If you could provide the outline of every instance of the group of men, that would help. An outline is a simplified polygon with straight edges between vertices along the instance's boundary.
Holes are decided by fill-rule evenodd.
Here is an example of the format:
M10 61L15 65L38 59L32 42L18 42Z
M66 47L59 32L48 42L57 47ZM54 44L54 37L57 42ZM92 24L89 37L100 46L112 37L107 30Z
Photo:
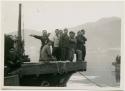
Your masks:
M63 30L56 29L55 32L55 36L53 37L53 41L52 41L49 39L50 33L47 33L47 30L43 30L43 35L41 36L35 35L31 35L31 36L41 40L42 45L41 43L40 54L40 59L38 60L46 62L47 61L54 60L63 61L70 60L68 61L73 61L74 57L74 54L76 54L76 60L79 61L83 61L85 60L86 50L85 43L87 40L85 36L85 30L83 29L77 32L77 34L75 37L75 32L71 31L70 31L68 35L68 29L66 28ZM52 53L51 50L50 45L51 47L52 45Z

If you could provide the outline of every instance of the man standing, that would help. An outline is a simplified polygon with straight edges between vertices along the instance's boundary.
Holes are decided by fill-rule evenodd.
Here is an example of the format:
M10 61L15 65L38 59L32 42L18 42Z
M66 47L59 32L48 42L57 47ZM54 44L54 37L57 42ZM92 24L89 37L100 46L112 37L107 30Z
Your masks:
M57 60L60 60L60 56L59 43L60 37L59 30L57 28L55 31L55 35L53 39L53 56L56 57Z
M78 31L76 38L77 42L77 49L80 54L81 51L82 55L82 59L84 61L85 60L86 50L85 43L87 40L84 35L85 33L85 31L83 30L79 31ZM77 55L77 59L79 59L78 57ZM81 59L80 59L80 60L81 60Z
M70 61L73 61L75 51L76 47L76 43L75 34L72 30L70 33L69 31L69 49L68 56Z
M64 61L68 60L68 51L69 43L68 30L66 27L64 30L64 32L60 38L60 42L61 54L61 60Z
M85 60L86 52L86 48L85 44L87 40L87 38L85 36L85 30L83 29L81 30L83 42L82 52L83 56L82 55L83 62Z

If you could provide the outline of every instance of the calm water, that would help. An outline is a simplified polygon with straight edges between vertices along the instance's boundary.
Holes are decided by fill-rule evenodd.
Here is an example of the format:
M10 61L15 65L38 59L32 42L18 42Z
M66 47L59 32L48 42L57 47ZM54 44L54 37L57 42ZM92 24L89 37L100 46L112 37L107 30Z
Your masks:
M92 81L87 80L85 77L84 77L78 73L76 73L71 77L69 82L68 83L68 87L70 87L71 85L71 87L76 85L77 87L77 85L82 86L97 86L99 85L101 87L119 87L119 83L117 83L115 78L115 74L114 70L115 70L114 66L112 64L113 61L114 63L116 55L120 53L119 52L115 50L108 50L108 51L92 52L88 52L86 57L87 65L87 70L86 72L82 72L82 74L83 74ZM96 83L98 85L93 84ZM92 83L93 81L94 83Z

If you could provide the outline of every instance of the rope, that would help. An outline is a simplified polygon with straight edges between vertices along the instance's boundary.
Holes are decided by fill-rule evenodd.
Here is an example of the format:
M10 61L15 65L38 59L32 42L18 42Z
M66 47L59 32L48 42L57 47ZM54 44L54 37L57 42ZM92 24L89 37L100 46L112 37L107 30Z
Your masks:
M97 86L102 87L102 86L93 81L88 78L83 74L80 72L79 71L80 75L81 75L91 82L95 84Z

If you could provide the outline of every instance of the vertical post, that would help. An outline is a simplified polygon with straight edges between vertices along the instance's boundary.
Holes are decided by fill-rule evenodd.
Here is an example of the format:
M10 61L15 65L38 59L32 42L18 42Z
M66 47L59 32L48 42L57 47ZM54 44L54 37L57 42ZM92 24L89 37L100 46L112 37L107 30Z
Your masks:
M21 4L19 4L19 14L18 27L18 34L19 40L21 40L21 36L22 38L21 33Z
M18 44L17 48L18 46L17 50L20 56L23 54L23 46L22 41L21 28L21 6L23 5L19 4L19 13L18 26L18 43L16 44Z

